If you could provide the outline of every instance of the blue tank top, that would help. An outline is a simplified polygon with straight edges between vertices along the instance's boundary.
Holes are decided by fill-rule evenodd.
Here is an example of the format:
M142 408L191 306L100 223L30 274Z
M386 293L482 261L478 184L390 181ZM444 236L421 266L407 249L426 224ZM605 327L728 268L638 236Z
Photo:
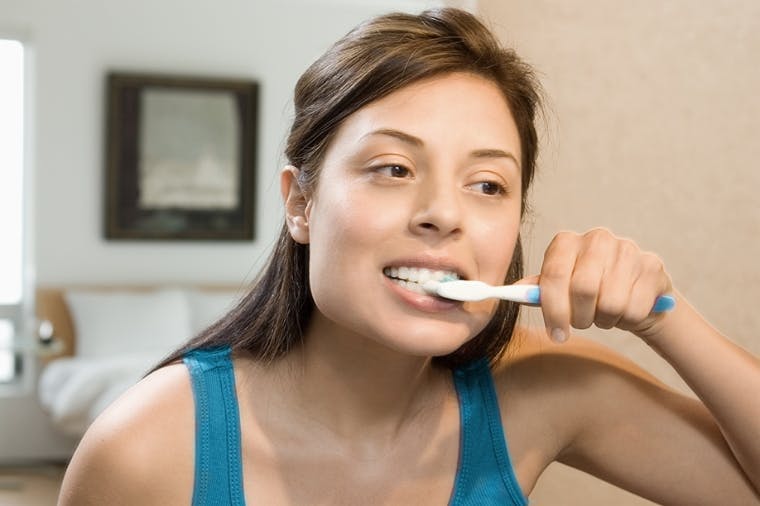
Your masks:
M197 506L244 506L240 436L240 422L230 348L193 350L182 359L190 371L195 404L195 473L192 505ZM460 443L458 467L453 491L449 502L450 506L491 505L524 506L529 503L521 490L515 476L508 452L490 368L484 359L452 371L459 402L460 418Z

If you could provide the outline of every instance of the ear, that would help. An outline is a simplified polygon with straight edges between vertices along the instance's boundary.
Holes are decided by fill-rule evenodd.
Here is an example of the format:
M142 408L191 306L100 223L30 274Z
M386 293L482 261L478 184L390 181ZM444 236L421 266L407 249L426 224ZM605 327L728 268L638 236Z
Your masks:
M298 182L299 169L292 166L286 166L281 172L280 182L281 186L281 193L285 208L286 220L287 225L292 238L297 242L303 244L309 244L309 218L311 207L311 200L301 188Z

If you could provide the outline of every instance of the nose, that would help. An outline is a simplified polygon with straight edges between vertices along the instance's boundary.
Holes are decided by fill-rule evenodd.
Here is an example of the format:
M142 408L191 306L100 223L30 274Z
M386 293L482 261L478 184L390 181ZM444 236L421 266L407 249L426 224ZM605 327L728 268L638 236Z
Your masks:
M431 182L421 187L417 197L416 204L410 223L410 228L414 234L444 236L455 235L461 233L462 227L463 211L460 200L461 196L454 184L441 181L437 182Z

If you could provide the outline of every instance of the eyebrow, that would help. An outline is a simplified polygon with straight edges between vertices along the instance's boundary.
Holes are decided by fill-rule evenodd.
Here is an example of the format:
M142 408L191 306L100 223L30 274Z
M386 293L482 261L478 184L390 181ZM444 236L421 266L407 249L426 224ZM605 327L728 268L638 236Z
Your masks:
M387 128L381 128L368 133L361 138L364 138L375 135L380 135L389 136L397 139L416 148L420 148L424 146L424 140L399 130ZM510 152L499 149L479 149L471 152L469 157L476 158L505 158L510 159L514 162L518 169L522 169L520 163L515 155Z
M362 137L364 138L374 135L380 135L389 136L395 138L413 146L419 148L424 146L424 142L419 138L417 137L398 130L386 128L383 128L372 131Z
M474 158L504 158L511 159L519 170L521 168L520 164L516 156L509 152L503 150L497 149L482 149L476 150L469 155Z

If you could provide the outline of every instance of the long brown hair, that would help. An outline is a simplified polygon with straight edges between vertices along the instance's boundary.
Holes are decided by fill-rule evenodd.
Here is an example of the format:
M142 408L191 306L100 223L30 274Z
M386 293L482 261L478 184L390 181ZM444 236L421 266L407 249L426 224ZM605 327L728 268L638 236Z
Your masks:
M300 169L299 183L306 193L316 189L325 152L342 122L350 115L366 105L419 80L455 72L467 72L485 77L497 85L505 97L518 129L522 151L522 212L525 212L527 191L533 178L538 145L534 120L540 101L539 88L532 71L511 49L503 48L489 30L472 13L452 8L426 10L418 15L395 13L381 16L362 23L337 42L305 71L298 81L294 93L295 116L287 141L285 153L290 164ZM175 361L192 349L229 346L235 351L245 351L258 360L271 361L283 356L302 341L314 307L308 280L309 246L295 243L284 224L266 265L248 293L232 311L163 360L157 368ZM482 357L493 361L503 352L512 335L518 315L518 305L502 301L489 323L480 333L453 353L432 359L439 365L454 367ZM519 236L505 282L513 282L523 276L522 247Z

